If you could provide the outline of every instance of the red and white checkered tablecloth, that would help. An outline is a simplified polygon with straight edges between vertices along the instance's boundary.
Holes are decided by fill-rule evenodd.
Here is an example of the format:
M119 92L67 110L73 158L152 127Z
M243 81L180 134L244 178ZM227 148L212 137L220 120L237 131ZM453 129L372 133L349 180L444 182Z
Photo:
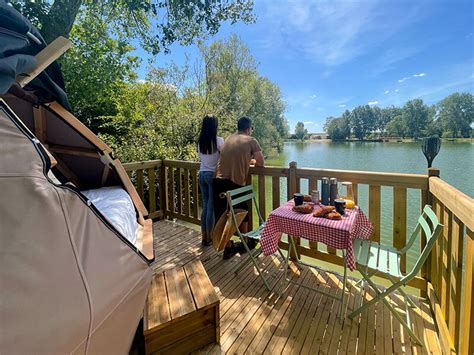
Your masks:
M271 212L262 232L260 243L265 255L270 255L277 251L278 243L283 233L293 236L297 236L315 242L321 242L333 248L346 250L346 263L350 270L355 270L356 264L353 249L353 238L365 239L369 239L373 231L372 225L360 208L350 209L345 209L345 214L341 220L331 220L324 218L313 217L312 213L310 214L301 214L293 211L294 202L291 200L283 205Z

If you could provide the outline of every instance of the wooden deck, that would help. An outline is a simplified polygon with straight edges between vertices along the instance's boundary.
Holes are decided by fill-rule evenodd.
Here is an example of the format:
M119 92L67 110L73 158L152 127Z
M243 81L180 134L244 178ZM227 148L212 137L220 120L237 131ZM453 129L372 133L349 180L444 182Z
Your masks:
M403 328L382 303L370 308L357 319L351 322L347 317L342 325L337 318L337 314L339 303L330 298L297 286L289 285L280 298L275 291L280 289L280 281L283 274L280 261L276 256L260 258L260 262L271 277L274 292L268 292L253 268L249 265L237 276L230 270L241 260L239 255L227 261L222 260L222 253L216 253L212 247L202 248L200 244L200 232L186 226L168 221L161 221L154 224L154 244L156 259L154 263L154 270L161 271L178 266L197 258L201 260L220 298L221 341L220 345L214 345L201 349L200 353L221 354L262 353L275 354L279 353L324 354L362 354L441 353L438 337L428 304L414 298L415 302L421 306L421 312L410 311L415 331L424 342L423 348L413 345ZM293 277L333 293L340 293L342 289L342 277L334 273L306 268L299 270L295 267L293 271ZM349 290L348 312L359 305L363 299L370 299L375 295L368 288L363 290L359 286L351 286ZM403 307L402 298L394 296L391 302ZM355 281L350 278L350 283L354 285Z

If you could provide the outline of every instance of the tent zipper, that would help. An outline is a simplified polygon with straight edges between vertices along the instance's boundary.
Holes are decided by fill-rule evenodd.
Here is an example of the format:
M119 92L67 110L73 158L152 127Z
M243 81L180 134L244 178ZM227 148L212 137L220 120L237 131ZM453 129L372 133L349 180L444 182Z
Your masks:
M59 185L55 184L48 176L48 172L51 167L51 162L47 153L41 143L22 121L17 118L14 114L10 114L2 105L0 108L3 108L5 112L19 129L33 144L43 162L43 174L50 183L56 187L68 190L76 194L110 230L132 249L149 265L150 263L147 258L143 255L141 251L137 248L126 238L119 232L115 228L101 213L91 202L88 198L81 193L78 189L63 184ZM0 103L4 103L0 101Z

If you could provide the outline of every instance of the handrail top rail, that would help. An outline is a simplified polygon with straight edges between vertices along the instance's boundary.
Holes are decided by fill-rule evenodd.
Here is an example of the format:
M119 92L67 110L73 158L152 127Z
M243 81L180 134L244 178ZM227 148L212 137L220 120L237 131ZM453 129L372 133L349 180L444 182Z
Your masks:
M133 162L125 163L122 164L126 171L135 170L144 169L148 168L159 167L161 166L163 161L161 160L150 160L146 161L137 161Z
M364 171L354 170L341 170L331 169L309 168L296 168L296 177L301 178L313 177L320 178L326 176L339 178L345 180L365 184L389 186L397 186L411 188L418 188L424 190L428 190L428 175L422 174L397 173L389 172Z
M418 188L424 190L428 190L428 175L422 174L399 173L351 170L326 169L304 167L295 169L296 177L301 178L308 178L312 177L319 178L326 176L334 177L356 183L386 186L395 186L410 188ZM199 162L167 159L157 160L135 162L123 164L126 170L133 170L164 166L188 169L199 169ZM262 167L251 167L249 173L253 175L265 175L277 177L284 177L288 175L290 168L275 166L266 166Z
M474 199L454 187L440 178L438 177L430 177L429 182L429 189L432 194L435 197L453 213L454 213L465 226L472 231L474 231Z

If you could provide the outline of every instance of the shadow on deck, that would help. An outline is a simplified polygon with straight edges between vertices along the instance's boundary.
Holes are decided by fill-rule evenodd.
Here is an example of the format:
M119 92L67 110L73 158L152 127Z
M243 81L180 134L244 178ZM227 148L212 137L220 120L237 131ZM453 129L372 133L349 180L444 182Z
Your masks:
M166 221L160 221L154 224L154 245L156 259L153 265L155 271L163 271L186 263L196 258L201 260L220 298L220 314L221 340L220 345L212 345L202 349L197 353L239 353L261 353L342 354L441 353L439 342L429 305L414 297L415 302L420 305L421 311L410 311L415 332L424 342L424 348L414 346L404 329L382 303L370 308L353 321L346 318L342 325L336 316L340 304L332 299L301 287L289 285L280 298L276 291L280 290L280 281L283 275L281 260L275 256L260 258L260 263L271 277L272 292L267 291L254 269L249 265L237 276L231 271L240 260L238 255L227 261L222 260L222 253L216 253L212 247L202 248L200 244L200 232L183 225ZM312 285L333 293L340 293L342 289L342 276L322 270L314 270L306 267L300 270L295 267L293 271L293 277ZM363 299L370 299L375 296L369 288L361 290L360 286L350 286L347 312L360 305ZM404 309L403 299L393 295L391 301ZM355 281L349 278L349 282L354 285Z

